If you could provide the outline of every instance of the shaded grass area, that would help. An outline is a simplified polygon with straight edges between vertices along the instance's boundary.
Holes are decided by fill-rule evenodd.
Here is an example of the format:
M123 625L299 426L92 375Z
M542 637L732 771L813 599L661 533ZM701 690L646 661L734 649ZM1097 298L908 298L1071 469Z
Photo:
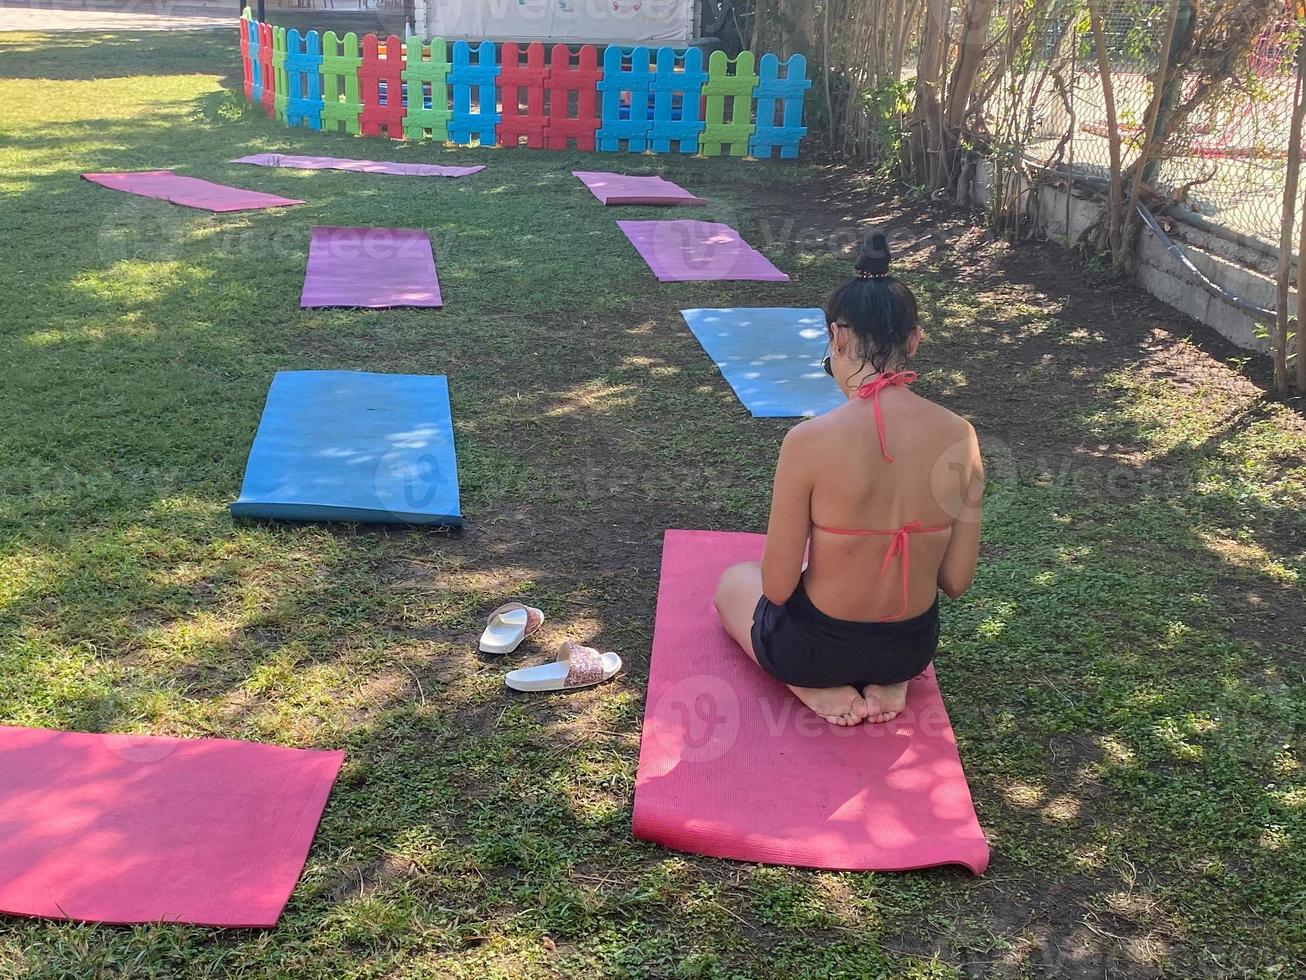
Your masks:
M349 758L283 925L269 933L165 927L121 929L7 920L0 927L0 977L432 977L1288 976L1303 950L1302 636L1306 636L1306 426L1221 360L1230 354L1192 324L1043 245L1009 250L970 232L961 217L884 196L837 167L415 147L286 130L245 109L229 77L235 55L225 36L0 36L0 261L8 295L0 346L6 408L0 448L0 722L65 728L233 737L346 748ZM629 821L662 532L667 526L761 530L783 423L748 418L679 319L681 306L815 305L848 268L847 248L870 219L915 242L902 263L927 312L920 388L976 421L992 475L983 563L973 593L947 607L939 672L994 859L989 873L829 874L693 859L633 841ZM468 528L463 533L232 524L227 514L272 373L285 367L448 373ZM790 284L657 284L614 225L636 210L602 209L568 171L611 166L660 173L712 198L707 217L730 222L795 278ZM447 305L443 311L298 311L310 224L419 226L432 233ZM77 178L81 170L162 168L309 200L286 211L214 217L115 194ZM568 636L623 652L628 670L616 683L563 698L507 697L500 677ZM265 149L491 165L472 179L428 180L242 168L225 161ZM498 660L474 652L481 617L505 598L529 594L551 613L542 642Z

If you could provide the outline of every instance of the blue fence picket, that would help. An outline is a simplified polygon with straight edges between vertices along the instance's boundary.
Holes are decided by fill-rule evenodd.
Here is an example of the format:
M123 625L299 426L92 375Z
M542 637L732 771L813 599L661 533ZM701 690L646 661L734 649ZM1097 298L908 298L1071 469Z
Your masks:
M255 105L261 103L263 99L264 81L262 75L262 68L259 58L259 22L251 18L247 23L247 28L245 40L251 64L252 86L252 99Z
M672 152L672 142L678 143L680 153L693 154L698 152L699 138L705 126L701 111L701 90L708 77L703 67L703 56L700 48L689 48L681 60L674 49L663 46L656 53L656 71L650 84L653 95L652 146L653 152Z
M781 158L792 159L798 157L800 140L808 133L803 123L804 96L813 83L806 76L806 58L801 54L793 54L785 63L785 77L779 77L780 62L776 55L768 53L761 58L759 66L759 80L755 90L756 106L756 129L750 140L749 151L753 157L769 158L777 148ZM781 122L776 122L778 101L780 105Z
M286 70L289 84L289 93L286 110L286 123L291 126L307 125L311 129L320 130L322 126L322 114L324 106L321 71L323 58L321 39L317 31L310 31L302 38L297 30L291 29L287 34Z
M474 134L482 146L496 145L496 128L501 118L497 110L496 85L500 70L496 62L495 45L489 41L483 41L475 48L476 60L472 61L472 46L462 39L454 43L452 65L448 77L453 90L453 109L448 126L451 142L468 145ZM475 86L477 93L477 111L472 112L472 90Z
M618 151L622 140L626 141L629 152L644 152L647 148L653 122L651 111L653 73L650 67L650 50L646 47L636 47L627 55L618 46L610 45L604 51L603 61L604 73L597 86L601 96L600 127L596 134L596 148L602 151Z

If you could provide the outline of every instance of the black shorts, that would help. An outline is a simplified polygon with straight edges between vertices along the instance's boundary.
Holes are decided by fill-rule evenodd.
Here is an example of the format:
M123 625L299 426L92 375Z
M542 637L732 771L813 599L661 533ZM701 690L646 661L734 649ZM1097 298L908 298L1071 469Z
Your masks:
M923 614L909 619L881 622L847 621L828 616L814 606L801 583L787 602L779 606L763 596L755 609L751 637L757 661L768 673L787 685L818 688L851 685L859 690L868 684L885 685L907 681L924 671L934 658L939 640L939 601Z

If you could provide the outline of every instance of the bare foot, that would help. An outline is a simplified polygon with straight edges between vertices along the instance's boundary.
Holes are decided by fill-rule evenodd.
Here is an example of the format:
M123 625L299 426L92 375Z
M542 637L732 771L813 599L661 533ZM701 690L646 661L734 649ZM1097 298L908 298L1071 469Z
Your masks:
M839 726L852 726L860 724L867 718L868 710L867 702L858 693L855 688L847 685L841 687L823 688L808 688L789 685L789 689L810 709L830 723Z
M862 690L867 708L867 720L872 723L885 723L896 717L906 708L907 681L891 685L868 685Z

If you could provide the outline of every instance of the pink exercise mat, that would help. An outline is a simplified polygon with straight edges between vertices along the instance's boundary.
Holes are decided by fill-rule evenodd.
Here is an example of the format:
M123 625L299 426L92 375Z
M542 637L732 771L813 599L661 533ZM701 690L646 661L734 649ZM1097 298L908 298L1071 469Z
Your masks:
M977 818L953 734L932 669L910 683L907 710L890 724L837 728L821 720L747 657L719 625L712 598L720 572L735 562L761 559L763 535L672 530L666 532L633 818L634 836L682 851L739 860L832 869L894 871L957 863L980 875L988 865L989 849Z
M477 173L485 169L483 165L462 167L430 164L404 163L315 156L306 156L266 153L247 156L230 161L234 163L277 168L312 170L326 169L375 174L456 178Z
M11 914L118 924L174 922L223 927L270 927L275 925L301 873L322 812L345 753L299 750L249 742L61 732L0 726L0 911Z
M734 229L725 224L692 220L650 221L633 220L616 222L661 282L736 280L787 281L790 277L780 271L764 256L748 245Z
M301 298L301 307L353 307L358 308L441 307L442 301L431 244L426 231L369 227L331 227L317 226L312 229L306 277Z
M178 205L217 212L232 212L304 204L304 201L219 184L197 178L178 175L168 170L116 173L82 173L85 179L109 188L139 196L167 201Z
M703 205L707 203L705 199L694 196L678 185L659 176L631 176L605 172L572 171L573 175L581 180L597 199L607 206L636 205Z

